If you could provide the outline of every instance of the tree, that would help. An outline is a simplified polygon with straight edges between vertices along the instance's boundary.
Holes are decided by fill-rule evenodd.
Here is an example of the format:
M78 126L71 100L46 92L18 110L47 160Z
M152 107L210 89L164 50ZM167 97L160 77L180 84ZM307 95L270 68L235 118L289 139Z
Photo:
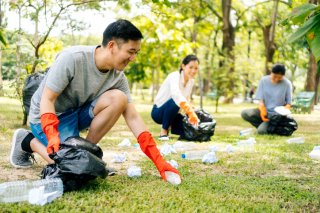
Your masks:
M11 0L10 4L12 10L18 10L19 14L24 13L26 17L33 21L35 28L33 36L31 38L28 34L24 34L30 43L34 50L34 58L32 68L27 72L31 73L35 72L39 63L41 59L40 56L39 51L41 47L47 40L51 32L56 25L58 20L68 11L70 7L79 7L85 5L89 8L98 9L100 0L85 0L81 1L71 0L68 1L64 0L46 1L36 0L24 0L26 1L18 0ZM41 36L39 32L40 16L42 20L46 20L45 26L40 27L43 29L45 29L43 34Z
M286 24L289 20L294 24L302 24L302 26L295 31L289 38L289 42L295 42L301 39L306 39L312 54L310 52L310 58L306 83L305 88L308 91L315 91L316 95L315 102L317 102L318 98L318 91L320 68L320 10L320 6L315 4L319 4L319 0L310 0L308 4L304 4L298 7L294 8L292 12L289 17L285 20Z
M4 2L1 0L0 1L0 43L1 41L0 48L0 96L3 95L3 84L2 67L2 46L5 46L7 42L6 41L4 31L5 26L4 11Z

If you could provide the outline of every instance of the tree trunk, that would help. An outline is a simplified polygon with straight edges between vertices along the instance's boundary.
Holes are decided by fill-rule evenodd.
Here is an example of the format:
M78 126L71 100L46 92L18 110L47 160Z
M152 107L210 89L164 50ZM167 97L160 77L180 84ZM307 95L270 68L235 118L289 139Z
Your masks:
M3 83L2 68L2 49L0 46L0 96L3 96L4 94L3 87Z
M271 24L264 27L263 28L263 32L265 48L266 61L265 64L265 74L267 75L271 73L270 66L272 63L273 65L273 57L276 50L276 45L274 41L275 35L276 23L277 19L278 9L279 0L275 0L274 3L274 5L272 13Z
M235 29L232 25L230 18L230 13L232 4L232 0L222 0L223 21L223 42L222 49L225 54L226 52L226 58L228 58L229 64L228 76L232 76L234 72L235 57L234 56L233 51L235 44ZM234 79L231 77L229 83L228 90L233 92L234 88ZM232 102L234 96L233 93L229 93L233 95L231 95L226 97L226 98L225 102L229 103ZM225 58L224 61L222 61L221 65L223 65L227 62Z
M314 104L317 104L318 100L318 93L319 77L320 77L317 71L317 64L315 59L312 53L310 52L309 62L307 76L306 80L305 89L307 91L314 91L315 93ZM309 0L309 3L315 4L319 4L320 2L320 0Z
M318 96L319 75L317 72L317 64L315 59L312 53L310 53L310 58L308 66L307 78L306 79L305 90L308 91L314 91L315 93L314 104L317 104Z
M0 95L1 97L4 93L3 88L3 82L2 67L2 48L0 45ZM3 16L4 12L2 10L2 1L0 0L0 28L4 27L2 26L3 24Z
M194 21L193 26L193 30L191 38L191 42L194 44L195 44L193 48L193 52L196 56L197 54L197 49L196 45L198 32L197 30L197 26L200 21L200 17L194 15L193 17ZM203 98L202 75L200 69L198 71L198 82L199 86L200 102L200 107L202 110L203 106ZM193 100L193 94L194 90L193 88L190 99Z
M306 81L305 88L306 91L315 91L317 70L317 65L314 57L312 53L310 53L308 68Z

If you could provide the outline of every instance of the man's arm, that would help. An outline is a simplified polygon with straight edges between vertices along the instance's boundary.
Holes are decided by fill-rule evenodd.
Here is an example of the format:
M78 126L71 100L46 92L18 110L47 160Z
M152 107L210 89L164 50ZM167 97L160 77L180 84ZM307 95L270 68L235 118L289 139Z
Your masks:
M179 172L168 163L167 163L161 155L158 149L157 149L155 141L151 134L147 129L147 128L138 112L137 112L133 103L128 103L127 108L123 114L125 120L129 128L130 128L134 135L137 139L141 149L153 162L157 168L161 176L166 181L166 177L165 172L168 171L175 172L173 173L179 174Z
M42 129L45 134L47 138L48 142L47 150L48 154L51 154L58 151L60 146L60 139L59 135L58 128L59 121L55 113L55 102L59 94L53 91L45 85L42 95L40 103L41 125Z
M142 132L147 131L147 128L144 122L138 112L137 112L133 103L128 103L127 108L124 112L123 115L126 122L128 126L136 138L138 138L138 137Z
M263 122L268 122L269 120L267 117L267 110L263 101L264 100L260 100L259 107L258 107L260 112L260 116Z
M43 90L43 91L40 103L40 113L41 115L47 113L54 113L55 115L55 107L54 105L56 100L59 95L59 94L55 92L46 86L45 86Z

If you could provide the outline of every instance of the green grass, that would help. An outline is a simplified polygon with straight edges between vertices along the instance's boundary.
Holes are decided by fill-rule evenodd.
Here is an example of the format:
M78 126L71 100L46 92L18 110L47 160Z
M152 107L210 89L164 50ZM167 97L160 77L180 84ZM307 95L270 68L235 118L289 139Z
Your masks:
M179 163L179 170L184 178L182 184L176 187L162 181L159 176L152 162L143 157L136 157L140 155L134 148L122 149L116 146L123 138L128 138L135 144L135 140L122 118L119 120L114 128L99 143L105 152L120 151L127 151L129 162L119 165L108 164L112 166L116 166L119 171L118 175L104 179L98 179L91 182L79 191L67 193L53 202L42 207L30 205L28 203L0 204L0 212L142 212L288 212L318 212L320 208L320 162L311 160L308 155L315 145L319 145L320 112L315 110L312 114L294 115L299 124L299 128L292 137L299 136L305 136L305 143L298 145L286 143L287 137L267 135L254 135L257 142L254 152L237 152L233 153L217 152L218 163L207 165L203 164L199 161L186 161L181 159L179 153L164 157L168 160L173 159ZM8 162L8 157L11 137L15 129L21 127L22 119L21 107L16 99L0 98L0 170L3 174L0 178L0 182L22 179L37 179L40 172L45 163L37 156L38 163L31 169L21 170L12 168ZM205 147L216 145L223 148L228 144L236 145L237 140L241 139L238 132L242 129L248 128L249 124L243 121L240 116L241 109L256 106L251 104L221 105L218 113L213 113L212 102L206 100L205 109L212 113L217 121L216 132L211 142L199 144L199 146ZM159 133L159 126L154 123L150 117L151 104L143 104L139 99L137 107L148 127L156 137ZM142 177L135 179L129 178L126 174L126 169L133 162L142 168ZM174 136L169 143L173 144L178 138Z

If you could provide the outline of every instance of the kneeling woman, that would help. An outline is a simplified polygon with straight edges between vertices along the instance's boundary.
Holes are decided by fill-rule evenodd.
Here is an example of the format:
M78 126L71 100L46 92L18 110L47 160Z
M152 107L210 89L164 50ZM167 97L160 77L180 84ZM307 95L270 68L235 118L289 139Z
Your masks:
M198 125L198 118L193 109L190 103L190 97L194 83L194 79L198 71L199 63L199 59L194 55L187 55L183 60L179 71L173 72L169 74L161 86L155 99L154 105L151 114L152 119L157 123L162 125L159 140L169 140L168 133L169 128L171 127L171 134L183 135L182 121L183 117L179 112L180 108L187 114L190 123L194 125Z

